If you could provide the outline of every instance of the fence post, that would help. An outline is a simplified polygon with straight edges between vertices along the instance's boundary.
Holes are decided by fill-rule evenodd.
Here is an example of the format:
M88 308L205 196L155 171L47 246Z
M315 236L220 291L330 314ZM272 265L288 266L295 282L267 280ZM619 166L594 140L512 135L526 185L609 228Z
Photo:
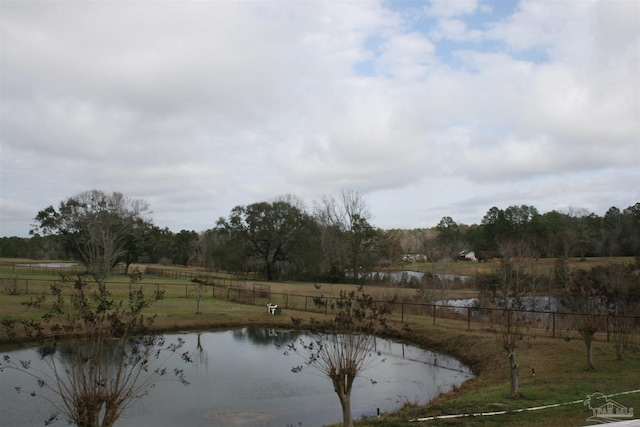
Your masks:
M307 311L307 302L308 296L305 296L305 298L304 311Z
M435 326L436 320L436 304L433 304L433 323Z
M471 316L471 307L466 307L467 309L467 330L470 330Z
M29 279L26 279L25 284L25 293L28 294L29 292L28 286L29 284Z
M552 319L552 337L555 338L556 336L556 316L557 312L555 311L551 314L553 314Z
M404 302L402 302L401 305L401 323L404 323Z

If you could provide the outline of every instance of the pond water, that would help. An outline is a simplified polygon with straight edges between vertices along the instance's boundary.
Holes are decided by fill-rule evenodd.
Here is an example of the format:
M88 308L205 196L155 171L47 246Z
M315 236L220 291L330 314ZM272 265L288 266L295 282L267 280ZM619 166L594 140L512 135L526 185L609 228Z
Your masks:
M79 265L75 262L46 262L44 263L29 263L15 264L18 266L22 267L45 268L61 268L74 267Z
M541 296L538 295L534 296L526 296L522 297L522 306L524 310L541 311L555 311L558 309L559 305L557 298L550 296ZM478 298L467 298L465 299L452 299L435 301L435 304L442 305L446 305L453 307L452 311L466 312L464 309L468 307L474 307L481 303Z
M387 280L392 283L396 283L413 280L420 282L424 278L425 274L424 272L413 271L409 270L405 270L403 271L375 272L371 273L372 277L382 280ZM441 280L452 281L459 281L463 282L470 279L470 276L457 275L451 274L443 274L437 273L433 275Z
M261 426L318 426L342 421L340 405L329 379L307 365L300 373L292 373L292 367L305 364L299 355L285 356L283 346L297 340L300 336L299 332L257 328L244 328L231 331L181 334L186 341L186 349L194 353L194 364L180 365L184 369L190 385L185 386L176 381L162 381L120 418L115 426L126 427L151 426L158 427L183 425L192 427ZM352 411L355 418L375 416L379 408L382 413L399 409L405 402L423 404L469 379L473 376L469 369L455 359L411 346L376 338L375 362L355 381L352 393ZM15 371L6 370L0 374L0 419L4 427L41 426L52 409L46 401L29 395L31 391L38 389L34 381ZM10 352L12 359L30 359L34 365L39 358L34 348ZM66 420L58 420L55 425L66 425ZM16 387L21 387L21 393L16 393ZM167 336L169 340L178 338Z

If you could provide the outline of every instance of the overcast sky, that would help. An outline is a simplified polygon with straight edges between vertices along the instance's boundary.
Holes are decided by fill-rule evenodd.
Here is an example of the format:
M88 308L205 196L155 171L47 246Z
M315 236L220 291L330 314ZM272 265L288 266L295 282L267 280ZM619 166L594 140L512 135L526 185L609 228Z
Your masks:
M451 0L435 1L99 1L0 1L0 236L27 236L36 212L86 190L118 191L149 202L155 224L175 231L209 229L235 206L270 200L285 193L299 196L309 208L323 195L339 195L341 189L356 190L370 206L373 225L384 229L430 227L449 215L458 223L479 223L489 208L527 204L543 212L581 207L602 216L611 205L623 209L640 201L640 1L515 1Z

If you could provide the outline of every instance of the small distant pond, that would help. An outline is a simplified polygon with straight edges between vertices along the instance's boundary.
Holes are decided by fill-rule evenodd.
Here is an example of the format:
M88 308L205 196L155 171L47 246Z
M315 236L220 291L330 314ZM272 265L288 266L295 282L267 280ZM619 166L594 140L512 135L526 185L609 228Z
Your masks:
M557 298L545 295L541 296L537 295L538 296L526 296L522 297L522 306L524 310L539 311L555 311L558 309L559 305ZM468 298L464 299L452 299L435 301L435 304L442 305L453 307L453 311L464 312L467 307L472 307L476 306L480 303L478 298Z
M153 426L162 427L188 426L192 427L263 426L283 427L288 425L314 427L342 421L340 405L329 379L312 368L305 366L301 373L293 373L291 368L305 363L298 355L285 356L283 346L300 338L299 332L257 328L243 328L230 331L180 334L186 341L186 349L194 354L194 363L186 365L178 362L176 366L183 368L191 385L185 386L176 381L160 381L150 393L139 401L115 424L119 427ZM352 396L353 417L375 416L378 408L384 413L399 409L405 402L423 404L474 376L469 369L455 359L411 346L377 338L375 362L355 381ZM37 387L34 381L17 372L6 370L0 374L0 419L4 427L42 426L51 409L46 402L28 394ZM39 358L34 348L9 352L13 359L30 359L34 365ZM63 419L53 425L67 425ZM21 387L21 393L16 392L15 387ZM176 336L166 336L174 341Z
M375 272L371 273L371 277L391 281L389 282L396 283L404 281L413 280L420 282L424 278L425 274L424 272L413 271L409 270L405 270L403 271ZM437 273L433 275L441 280L454 281L458 280L463 281L469 280L470 276L457 275L451 274L443 274Z
M15 264L18 266L23 267L46 268L65 268L78 266L78 263L72 262L56 262L46 263L27 263Z

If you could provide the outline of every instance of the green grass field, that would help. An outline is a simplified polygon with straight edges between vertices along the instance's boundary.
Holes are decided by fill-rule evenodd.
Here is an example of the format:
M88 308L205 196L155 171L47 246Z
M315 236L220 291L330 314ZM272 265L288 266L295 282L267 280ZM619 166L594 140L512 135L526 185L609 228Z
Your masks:
M584 343L575 338L569 340L530 333L525 336L517 353L520 370L520 389L524 396L516 399L509 398L508 358L500 347L497 333L479 326L468 330L464 320L440 319L434 324L429 317L405 316L408 329L399 324L400 318L396 313L390 320L402 334L401 338L419 346L455 356L472 368L477 376L459 388L444 395L426 406L417 406L411 402L395 413L382 415L380 419L358 420L358 426L407 426L410 420L439 415L507 411L582 400L592 393L614 394L640 388L640 350L636 339L624 360L618 361L612 344L601 337L594 345L595 372L586 369ZM151 307L150 314L157 314L156 326L163 330L202 330L251 325L278 327L292 327L291 316L306 320L319 315L300 311L284 310L281 316L270 316L264 306L229 302L204 294L201 304L201 314L196 314L196 296L191 281L146 276L140 284L150 292L158 288L167 289L163 298ZM417 424L428 426L550 426L585 426L591 411L581 404L568 404L560 407L486 417L471 417L452 419L440 419ZM43 312L22 305L35 295L9 295L4 286L13 279L29 280L30 292L47 292L48 286L58 277L55 272L21 271L3 263L0 270L3 285L0 289L0 319L37 319ZM348 285L289 283L269 283L272 292L295 293L302 295L337 294L340 289L353 289ZM116 299L126 297L129 290L128 276L121 276L109 281L109 290ZM611 397L617 402L628 407L640 408L640 393ZM389 288L370 288L370 293L383 295L389 292ZM465 295L470 295L472 290L459 290ZM3 332L0 338L9 347ZM595 265L596 261L589 260L588 264ZM575 260L581 266L588 265ZM453 263L467 265L473 263Z

